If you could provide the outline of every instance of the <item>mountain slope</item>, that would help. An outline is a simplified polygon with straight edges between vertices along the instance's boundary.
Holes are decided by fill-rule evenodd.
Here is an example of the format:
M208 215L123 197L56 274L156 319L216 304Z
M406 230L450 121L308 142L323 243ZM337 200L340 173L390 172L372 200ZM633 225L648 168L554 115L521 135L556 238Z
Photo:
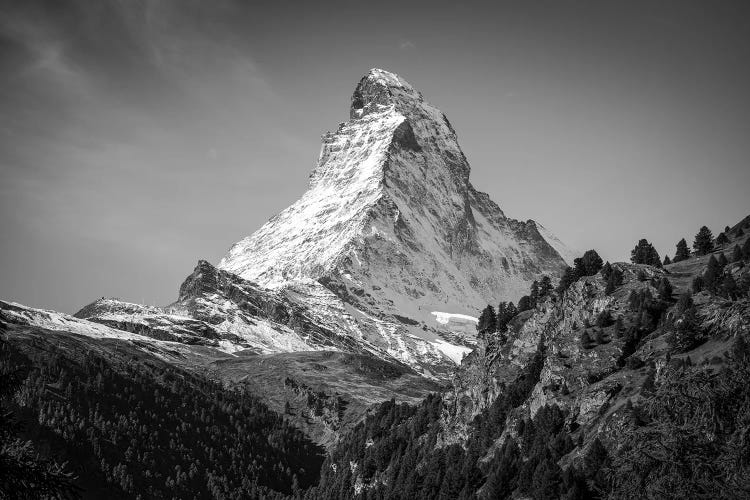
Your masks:
M421 94L399 76L376 68L363 77L353 94L349 120L332 133L325 134L318 164L310 176L310 187L300 200L279 214L252 235L235 244L218 267L275 290L289 286L327 287L347 304L366 314L392 321L398 315L436 327L431 311L472 314L478 305L519 298L528 288L529 283L543 274L557 276L564 266L563 245L533 222L510 220L486 194L476 191L469 181L469 165L457 141L456 134L443 113L423 100Z
M235 244L217 268L202 260L181 287L177 302L159 309L104 298L83 308L75 316L118 329L158 339L210 346L229 353L249 350L261 354L329 350L369 354L411 367L429 378L447 379L452 369L475 344L472 317L478 304L497 303L500 299L517 298L542 274L557 276L564 266L565 246L538 223L510 220L486 194L476 191L469 181L469 167L448 119L399 76L380 70L371 70L359 83L352 98L351 119L324 137L319 162L310 178L310 188L303 197L252 235Z
M437 397L429 397L417 407L382 403L332 451L322 469L321 485L311 491L310 498L533 498L537 499L636 498L746 498L750 492L747 431L750 414L750 252L746 236L735 229L729 244L717 249L712 256L723 263L722 252L729 261L717 271L720 279L703 290L692 290L695 277L702 276L708 281L711 256L696 256L661 269L643 265L619 263L610 266L619 278L613 291L603 273L582 277L561 294L540 302L535 309L518 314L510 323L508 333L483 336L479 347L465 358L454 379L452 389ZM739 258L734 246L745 247Z

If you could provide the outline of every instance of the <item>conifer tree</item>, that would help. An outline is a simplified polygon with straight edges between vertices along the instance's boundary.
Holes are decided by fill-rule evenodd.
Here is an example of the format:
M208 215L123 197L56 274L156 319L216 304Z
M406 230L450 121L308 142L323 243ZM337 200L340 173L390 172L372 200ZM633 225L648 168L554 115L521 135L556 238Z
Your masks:
M641 239L631 252L631 262L638 264L646 264L661 268L662 266L661 259L653 245L645 239Z
M667 255L665 255L663 261L663 266L669 265L672 263L669 256Z
M693 280L691 284L692 293L695 294L701 292L704 288L704 281L702 276L698 274Z
M682 315L684 312L693 307L694 304L692 298L691 293L686 292L681 294L675 308L675 313L678 315Z
M515 305L511 302L501 302L498 307L497 318L497 330L502 333L506 333L508 328L507 326L510 321L519 313Z
M591 249L591 250L586 251L581 259L582 261L584 273L585 276L590 276L596 274L603 266L603 261L595 250Z
M724 253L720 253L718 259L717 259L720 266L723 269L729 262Z
M706 255L714 250L714 246L713 237L711 231L706 226L702 226L699 231L696 235L694 240L693 247L695 251L698 255Z
M729 240L726 234L727 233L722 232L717 236L716 241L715 240L716 245L722 246L728 244Z
M556 290L561 297L565 290L569 288L572 283L576 282L579 277L574 269L568 266L564 271Z
M494 333L497 328L497 318L493 305L487 305L480 315L477 325L477 330L481 336L488 333Z
M523 312L531 309L535 306L533 304L530 296L527 295L522 297L519 300L517 308L519 312Z
M686 240L683 238L676 244L676 253L673 262L676 263L688 259L690 255Z
M539 283L538 293L540 299L550 294L553 289L553 287L550 276L544 275L541 279Z
M743 259L746 260L750 260L750 238L748 238L743 245L742 250Z
M609 261L607 261L602 268L600 272L605 281L609 279L610 275L612 272L612 267Z
M716 258L712 255L708 262L706 270L703 275L703 288L713 293L715 293L719 284L722 270L720 265Z
M537 302L538 301L540 297L539 282L536 280L534 280L531 285L529 294L530 300L533 306L536 306Z
M675 348L682 350L689 350L695 346L698 340L696 310L691 300L682 305L678 304L678 308L685 307L676 322L674 328L667 337L668 344ZM681 302L684 300L681 296ZM689 307L685 306L689 303Z
M662 300L668 301L671 300L673 289L672 285L666 277L662 277L659 284L658 290L659 298Z

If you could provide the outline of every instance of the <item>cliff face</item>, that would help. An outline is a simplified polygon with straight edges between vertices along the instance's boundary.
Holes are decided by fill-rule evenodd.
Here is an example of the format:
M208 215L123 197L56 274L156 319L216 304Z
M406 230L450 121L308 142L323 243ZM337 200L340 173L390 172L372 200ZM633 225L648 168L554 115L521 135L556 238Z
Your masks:
M650 266L618 263L612 266L623 273L623 284L610 294L605 293L606 281L599 274L579 279L559 298L549 298L533 310L521 314L510 324L506 342L485 340L464 361L454 377L452 389L446 393L440 444L466 443L477 416L487 412L498 397L504 394L511 381L518 379L541 347L544 361L539 378L527 399L508 414L503 431L486 453L485 459L490 459L509 437L519 440L519 428L545 406L557 406L566 414L565 427L573 435L581 434L582 443L561 461L562 467L578 463L596 437L611 450L618 450L620 436L632 425L632 406L643 402L650 396L653 386L682 363L720 365L737 338L750 335L750 304L746 296L734 300L705 292L693 295L697 321L693 328L699 335L697 348L679 349L669 339L682 320L675 299L689 289L693 278L705 271L707 256L671 265L662 270ZM725 270L737 283L750 282L750 269L740 262L728 264ZM660 302L658 284L663 277L674 285L672 299ZM658 298L638 304L633 295Z
M509 421L509 429L513 428L514 419L533 416L541 406L555 404L568 411L570 423L576 426L589 425L614 394L620 392L625 381L633 382L633 373L623 373L619 361L623 355L625 345L624 330L634 325L636 311L631 311L628 302L631 291L648 291L654 295L658 293L651 280L660 278L664 273L652 267L618 263L613 267L623 272L624 284L609 296L605 292L606 282L599 275L584 277L572 285L561 298L549 298L532 311L523 312L510 325L507 342L498 345L485 342L461 365L454 382L454 390L450 393L451 411L446 420L449 431L446 435L446 442L460 441L466 434L466 428L474 417L489 407L503 390L505 383L514 380L530 362L541 344L544 351L544 363L539 380L528 399ZM596 323L602 311L608 313L614 320ZM639 272L645 273L648 279L642 282L636 277ZM592 340L588 344L581 341L584 333ZM623 318L619 326L615 321L617 317Z

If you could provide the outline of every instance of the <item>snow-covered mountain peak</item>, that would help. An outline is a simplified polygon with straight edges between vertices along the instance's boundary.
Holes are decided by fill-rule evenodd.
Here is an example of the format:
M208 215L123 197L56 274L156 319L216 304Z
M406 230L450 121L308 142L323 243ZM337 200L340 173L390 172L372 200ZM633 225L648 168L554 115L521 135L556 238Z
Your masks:
M388 107L398 107L399 101L411 100L417 102L422 102L422 96L405 80L396 74L380 69L374 68L361 78L352 96L350 115L351 119L361 118L373 112L378 112Z
M508 219L497 204L469 183L470 166L458 143L457 136L443 112L430 104L403 78L383 70L372 69L359 81L352 98L351 119L323 137L319 160L310 177L310 187L300 200L268 221L262 228L234 245L218 267L265 287L313 300L326 317L347 309L357 335L410 364L434 354L432 349L418 352L402 347L406 337L436 342L435 329L442 328L431 311L471 316L487 304L516 299L528 292L530 282L544 274L556 276L564 269L563 244L534 223Z

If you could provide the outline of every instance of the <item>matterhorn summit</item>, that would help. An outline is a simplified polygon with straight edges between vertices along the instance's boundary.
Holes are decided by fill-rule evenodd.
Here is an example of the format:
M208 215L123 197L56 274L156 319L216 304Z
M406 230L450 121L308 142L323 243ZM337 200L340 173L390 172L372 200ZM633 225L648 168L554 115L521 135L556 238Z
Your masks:
M432 352L434 348L455 358L458 352L449 344L457 338L439 331L451 328L451 321L439 322L435 318L467 318L485 305L518 298L528 292L530 283L544 274L558 276L569 253L551 233L533 221L523 222L507 218L499 206L472 186L469 179L470 167L447 117L399 75L373 68L360 80L351 98L350 119L332 133L325 133L318 163L311 175L309 188L300 200L271 219L256 232L235 244L217 267L261 286L291 294L320 308L320 315L345 310L356 326L356 336L376 344L406 363ZM417 339L427 341L413 352L402 345ZM462 321L458 321L459 330L471 332Z
M324 136L318 163L310 176L310 187L300 200L268 221L262 228L235 244L217 266L201 260L182 284L176 302L161 308L102 298L84 307L72 317L0 301L0 318L29 327L68 331L85 336L129 339L145 350L189 364L200 358L245 360L249 356L272 356L299 353L340 352L413 369L426 378L446 379L475 344L476 312L487 305L520 298L542 275L559 276L571 254L559 240L537 222L510 220L488 196L474 189L469 180L470 168L448 119L400 76L374 68L361 79L353 93L348 121Z

